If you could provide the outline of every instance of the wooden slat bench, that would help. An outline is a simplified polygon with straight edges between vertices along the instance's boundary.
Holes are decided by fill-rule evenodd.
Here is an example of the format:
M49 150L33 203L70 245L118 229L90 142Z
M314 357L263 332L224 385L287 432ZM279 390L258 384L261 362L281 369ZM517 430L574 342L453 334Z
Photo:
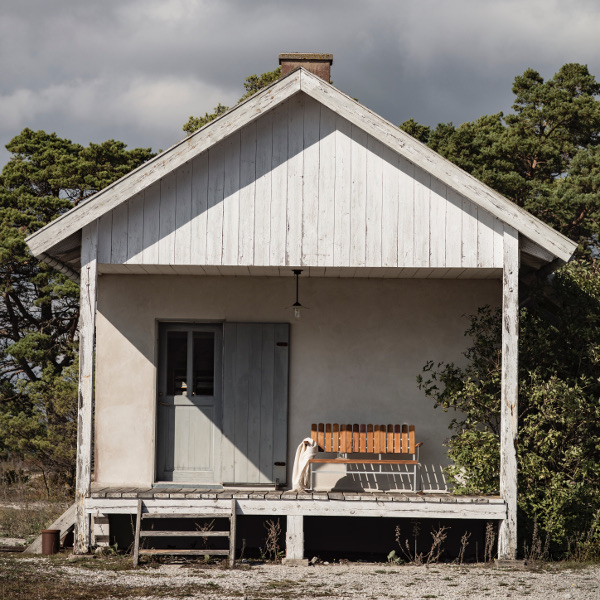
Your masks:
M314 458L309 461L311 465L311 486L314 490L314 474L313 465L326 463L333 464L359 464L379 465L380 472L383 465L404 465L413 466L411 470L404 472L394 472L394 475L410 475L413 480L413 488L415 492L419 489L418 473L419 463L419 449L422 443L415 443L415 425L399 424L392 425L319 423L311 425L311 437L316 443L318 447L318 452L335 453L336 457L324 458ZM360 474L373 474L375 471L351 471ZM404 455L405 458L389 458L390 455ZM388 458L381 458L385 454Z

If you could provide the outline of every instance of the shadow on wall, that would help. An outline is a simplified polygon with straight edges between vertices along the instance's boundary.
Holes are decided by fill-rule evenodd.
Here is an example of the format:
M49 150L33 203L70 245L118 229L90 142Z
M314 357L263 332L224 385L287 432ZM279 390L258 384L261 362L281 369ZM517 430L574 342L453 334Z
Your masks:
M414 491L412 470L408 466L398 465L378 465L361 464L357 465L347 465L346 472L323 469L316 469L314 477L315 490L348 491ZM434 492L449 492L442 465L428 464L421 463L419 478L419 490Z

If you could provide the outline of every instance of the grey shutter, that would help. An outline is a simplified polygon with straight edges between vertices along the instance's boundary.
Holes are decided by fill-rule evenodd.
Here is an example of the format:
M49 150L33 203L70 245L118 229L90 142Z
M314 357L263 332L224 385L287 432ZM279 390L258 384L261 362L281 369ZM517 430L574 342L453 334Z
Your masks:
M288 388L289 324L225 323L223 345L224 370L223 401L222 479L224 483L253 484L286 483Z

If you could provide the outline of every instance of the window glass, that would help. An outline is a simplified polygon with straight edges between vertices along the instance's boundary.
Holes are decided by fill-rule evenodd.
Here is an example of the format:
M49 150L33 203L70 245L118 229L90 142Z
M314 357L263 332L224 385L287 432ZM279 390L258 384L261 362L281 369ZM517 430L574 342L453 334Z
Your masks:
M194 332L193 337L193 369L194 395L207 396L214 396L214 366L215 358L214 354L215 336L214 332Z
M187 332L175 331L169 331L167 334L167 395L171 396L178 395L187 395Z

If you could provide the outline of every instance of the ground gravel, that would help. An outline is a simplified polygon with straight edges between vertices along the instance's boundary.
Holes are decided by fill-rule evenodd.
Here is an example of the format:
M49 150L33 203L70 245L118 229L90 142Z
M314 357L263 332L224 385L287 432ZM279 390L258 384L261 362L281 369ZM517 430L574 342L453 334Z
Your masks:
M242 565L233 570L194 564L164 564L157 566L146 566L130 571L115 571L97 570L74 562L68 565L62 564L60 570L62 576L91 584L110 584L122 587L148 587L148 594L140 597L150 600L163 600L184 598L223 599L307 599L402 598L407 599L438 598L446 600L489 598L505 599L526 598L531 600L580 599L600 600L600 566L573 568L555 565L520 568L508 567L437 565L429 567L352 563L295 567L279 565ZM39 561L39 572L51 572L55 567L46 559L28 559Z

